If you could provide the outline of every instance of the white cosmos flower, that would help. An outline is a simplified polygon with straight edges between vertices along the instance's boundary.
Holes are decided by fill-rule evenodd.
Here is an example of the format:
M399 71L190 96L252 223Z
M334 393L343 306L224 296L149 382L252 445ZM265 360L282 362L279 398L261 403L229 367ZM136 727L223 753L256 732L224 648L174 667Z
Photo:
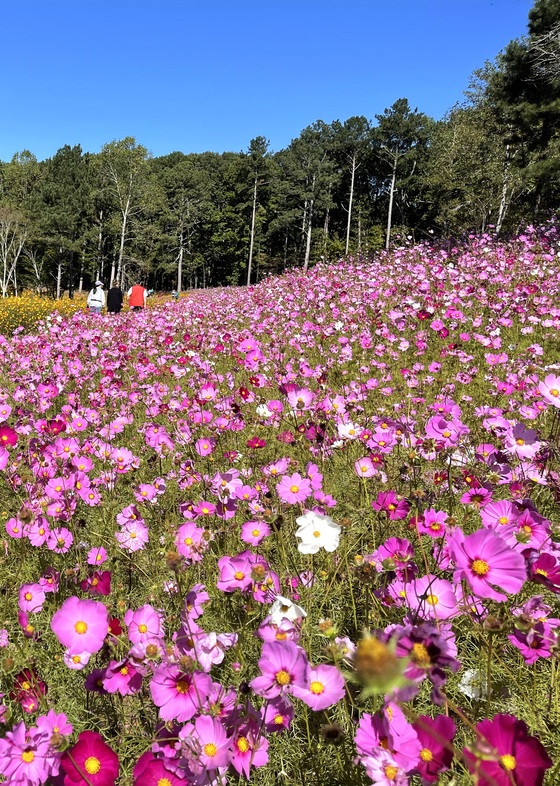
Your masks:
M298 526L296 533L296 537L300 538L302 542L298 546L299 553L308 554L315 554L322 548L329 552L333 552L338 548L341 527L332 520L329 516L318 514L314 512L308 512L296 519Z
M271 622L276 625L280 625L283 619L285 618L292 622L299 618L306 617L307 613L304 609L283 596L277 595L276 599L271 608L270 611Z
M267 404L262 404L258 406L257 405L256 412L260 417L269 418L273 416L273 411L272 413L266 405Z

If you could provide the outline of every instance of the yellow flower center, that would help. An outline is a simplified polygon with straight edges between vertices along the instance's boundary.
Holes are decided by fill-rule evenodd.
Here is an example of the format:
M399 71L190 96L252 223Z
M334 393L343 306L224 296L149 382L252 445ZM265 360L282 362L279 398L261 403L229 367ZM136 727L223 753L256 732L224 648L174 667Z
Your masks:
M143 623L138 626L138 632L142 633L142 634L146 633L148 629L146 624L145 626Z
M489 570L488 562L478 559L473 561L472 566L472 570L478 575L482 576L487 574Z
M550 392L551 395L555 397L558 397L560 394L560 392L556 389L551 389Z
M26 601L31 601L32 599L32 594L28 592L26 593L25 593L24 597Z
M275 636L276 639L281 641L286 640L287 636L287 633L283 632L277 632Z
M157 785L158 786L172 786L171 782L166 778L162 778L158 780Z
M189 546L191 545L193 541L192 538L188 537L184 539L184 543Z
M75 664L79 664L81 661L81 657L78 655L74 655L76 656L73 656L72 660Z
M21 755L21 759L26 763L32 763L35 757L35 755L32 750L31 752L30 750L25 750Z
M283 716L279 714L276 714L274 718L274 723L277 725L282 725L284 721Z
M323 693L325 688L324 689L324 684L318 681L312 681L310 687L310 692L316 695L319 695Z
M290 491L293 493L297 493L299 491L299 487L297 485L293 485L290 487Z
M213 755L214 757L217 752L217 747L214 743L209 743L204 746L204 752L207 756L212 757Z
M176 688L177 692L181 694L185 694L188 690L189 689L189 685L187 681L183 680L179 680L176 684Z
M433 606L437 605L439 601L438 597L432 594L430 594L426 599L428 604Z
M412 650L412 659L417 665L426 666L430 664L431 662L430 656L426 646L420 643L414 643Z
M291 680L290 676L285 670L281 670L276 673L275 677L278 684L284 686L289 684Z
M85 761L84 765L85 769L88 774L94 775L100 772L101 766L101 762L95 757L91 756Z
M540 569L536 569L536 573L544 576L545 577L549 576L548 575L548 572L544 570L539 568Z
M503 516L499 518L499 524L504 525L508 523L508 518L507 516Z
M254 537L258 537L260 534L260 530L256 529L252 530L252 536Z
M248 751L250 746L249 745L248 740L244 737L240 737L237 741L237 746L240 752L244 753Z
M444 433L443 431L443 435L445 438L449 438L450 437L450 433L449 431L445 431Z
M516 758L509 754L506 754L500 757L500 761L503 766L506 770L511 771L515 769L516 765Z
M128 667L124 667L120 669L120 674L123 676L127 676L128 674Z
M388 765L384 768L385 772L387 779L392 782L395 778L398 772L398 768L392 765Z
M244 573L240 571L236 571L234 575L234 578L238 581L242 580L244 577Z
M423 748L420 752L420 758L425 762L429 762L433 759L433 755L432 751L426 748Z
M520 438L516 440L516 443L521 446L525 444L525 441L522 439Z
M30 690L31 686L29 682L25 681L21 684L22 689L26 691Z
M321 534L320 531L316 530L313 532L313 536L316 538L319 538Z
M88 627L86 623L82 621L78 621L75 625L75 630L78 634L82 635L86 633L88 628Z

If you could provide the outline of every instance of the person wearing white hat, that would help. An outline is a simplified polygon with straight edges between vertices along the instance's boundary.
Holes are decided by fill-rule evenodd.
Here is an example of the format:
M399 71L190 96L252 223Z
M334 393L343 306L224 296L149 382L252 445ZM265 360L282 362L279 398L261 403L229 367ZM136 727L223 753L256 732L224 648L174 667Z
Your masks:
M105 305L105 294L103 290L103 284L101 281L97 280L94 287L90 292L87 299L87 306L92 313L100 314L102 309Z

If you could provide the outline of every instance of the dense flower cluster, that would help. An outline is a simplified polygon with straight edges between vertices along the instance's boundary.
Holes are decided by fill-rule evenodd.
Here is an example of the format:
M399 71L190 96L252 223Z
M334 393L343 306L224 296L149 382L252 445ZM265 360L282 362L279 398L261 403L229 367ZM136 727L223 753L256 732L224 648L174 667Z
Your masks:
M454 765L457 784L541 786L552 765L546 715L556 703L560 582L559 517L560 368L555 365L560 324L557 234L553 224L502 245L484 235L452 250L412 245L371 261L351 260L267 281L253 288L203 291L143 312L113 318L79 313L44 326L37 334L0 335L0 463L4 536L1 579L4 599L0 712L0 781L13 786L113 786L121 775L137 786L198 786L235 782L267 764L293 782L313 782L322 766L324 782L399 784L433 783ZM529 700L520 674L530 667L535 692ZM321 759L328 745L342 746L343 757Z

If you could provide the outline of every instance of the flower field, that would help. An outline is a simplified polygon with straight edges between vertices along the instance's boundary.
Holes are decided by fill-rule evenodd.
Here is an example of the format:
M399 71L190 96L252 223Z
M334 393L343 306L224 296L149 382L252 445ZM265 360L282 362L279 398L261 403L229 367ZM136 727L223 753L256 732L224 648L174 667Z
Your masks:
M279 784L550 786L560 781L560 713L558 675L560 608L560 346L560 237L552 224L502 243L485 234L455 247L407 246L371 260L348 260L268 280L253 287L197 291L178 301L110 318L77 311L38 324L36 332L0 335L0 513L4 527L0 574L0 783L27 786L179 786L252 782L268 786Z

